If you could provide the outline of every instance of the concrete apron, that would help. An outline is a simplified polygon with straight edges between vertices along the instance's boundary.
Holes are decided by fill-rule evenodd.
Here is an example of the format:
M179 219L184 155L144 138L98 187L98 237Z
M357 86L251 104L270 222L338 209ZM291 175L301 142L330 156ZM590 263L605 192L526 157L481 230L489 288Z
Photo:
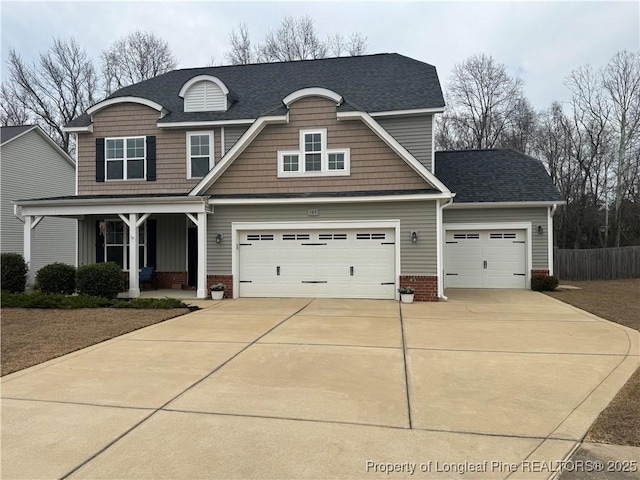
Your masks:
M400 305L391 301L304 299L246 299L208 303L206 309L163 322L2 378L2 474L4 478L389 478L549 478L639 364L638 332L606 321L545 296L531 292L450 291L448 303Z

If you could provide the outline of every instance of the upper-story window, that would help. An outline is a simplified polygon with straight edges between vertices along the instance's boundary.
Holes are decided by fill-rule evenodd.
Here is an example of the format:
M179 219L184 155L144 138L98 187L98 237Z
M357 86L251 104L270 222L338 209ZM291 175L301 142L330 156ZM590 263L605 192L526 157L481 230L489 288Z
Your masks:
M105 139L105 166L106 172L105 179L110 180L145 179L146 149L145 137L126 137L122 138L109 138Z
M336 149L327 149L327 129L322 129L300 130L300 149L296 151L278 151L278 177L305 176L338 176L350 174L350 148Z
M207 174L214 165L214 136L213 132L187 132L187 178L202 178Z
M229 92L224 83L214 76L206 75L199 75L191 79L184 84L178 95L184 99L184 112L226 111L228 106L228 96Z

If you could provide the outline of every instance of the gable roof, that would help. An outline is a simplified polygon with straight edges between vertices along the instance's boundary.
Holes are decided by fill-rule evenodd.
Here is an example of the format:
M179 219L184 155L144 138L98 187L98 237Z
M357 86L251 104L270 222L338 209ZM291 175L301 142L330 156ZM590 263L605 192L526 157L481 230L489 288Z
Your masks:
M48 135L37 125L25 125L23 126L4 126L0 127L0 145L4 145L19 138L33 130L43 138L61 157L75 168L76 166L75 160L67 153Z
M161 105L167 112L160 122L166 124L182 122L239 120L243 119L252 120L264 115L278 113L284 106L282 100L292 92L310 87L320 87L335 91L345 99L338 111L362 110L368 113L444 107L444 100L435 67L431 65L394 53L286 62L199 68L175 70L159 76L118 90L107 98L140 97ZM201 75L211 75L223 82L229 90L229 97L232 102L227 111L207 112L183 112L183 99L178 96L182 86L192 78ZM90 116L86 113L68 123L66 127L86 127L92 122Z
M14 138L23 134L35 128L35 125L24 125L20 126L4 126L0 127L0 144L4 144L8 142Z
M456 194L455 203L500 202L562 202L560 195L543 165L539 160L512 149L440 151L435 153L435 175Z

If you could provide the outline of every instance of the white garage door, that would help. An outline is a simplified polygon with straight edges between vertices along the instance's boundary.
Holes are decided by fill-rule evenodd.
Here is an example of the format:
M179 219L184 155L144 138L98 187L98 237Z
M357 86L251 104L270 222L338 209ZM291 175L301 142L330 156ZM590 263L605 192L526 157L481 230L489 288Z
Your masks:
M338 229L331 230L239 231L239 296L244 297L313 297L395 299L395 248L394 229Z
M479 230L477 231L448 231L446 235L445 278L446 286L450 288L526 288L526 235L524 230Z

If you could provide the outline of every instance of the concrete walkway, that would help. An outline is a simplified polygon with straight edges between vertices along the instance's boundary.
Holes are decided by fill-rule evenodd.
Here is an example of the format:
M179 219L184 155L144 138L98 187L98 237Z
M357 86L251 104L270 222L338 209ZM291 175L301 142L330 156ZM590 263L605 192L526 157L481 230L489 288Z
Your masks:
M580 441L592 422L639 365L639 332L610 323L546 296L528 291L458 291L448 291L450 302L401 305L392 301L305 299L249 299L201 302L205 309L146 328L2 378L2 478L458 478L465 470L468 478L549 478Z

